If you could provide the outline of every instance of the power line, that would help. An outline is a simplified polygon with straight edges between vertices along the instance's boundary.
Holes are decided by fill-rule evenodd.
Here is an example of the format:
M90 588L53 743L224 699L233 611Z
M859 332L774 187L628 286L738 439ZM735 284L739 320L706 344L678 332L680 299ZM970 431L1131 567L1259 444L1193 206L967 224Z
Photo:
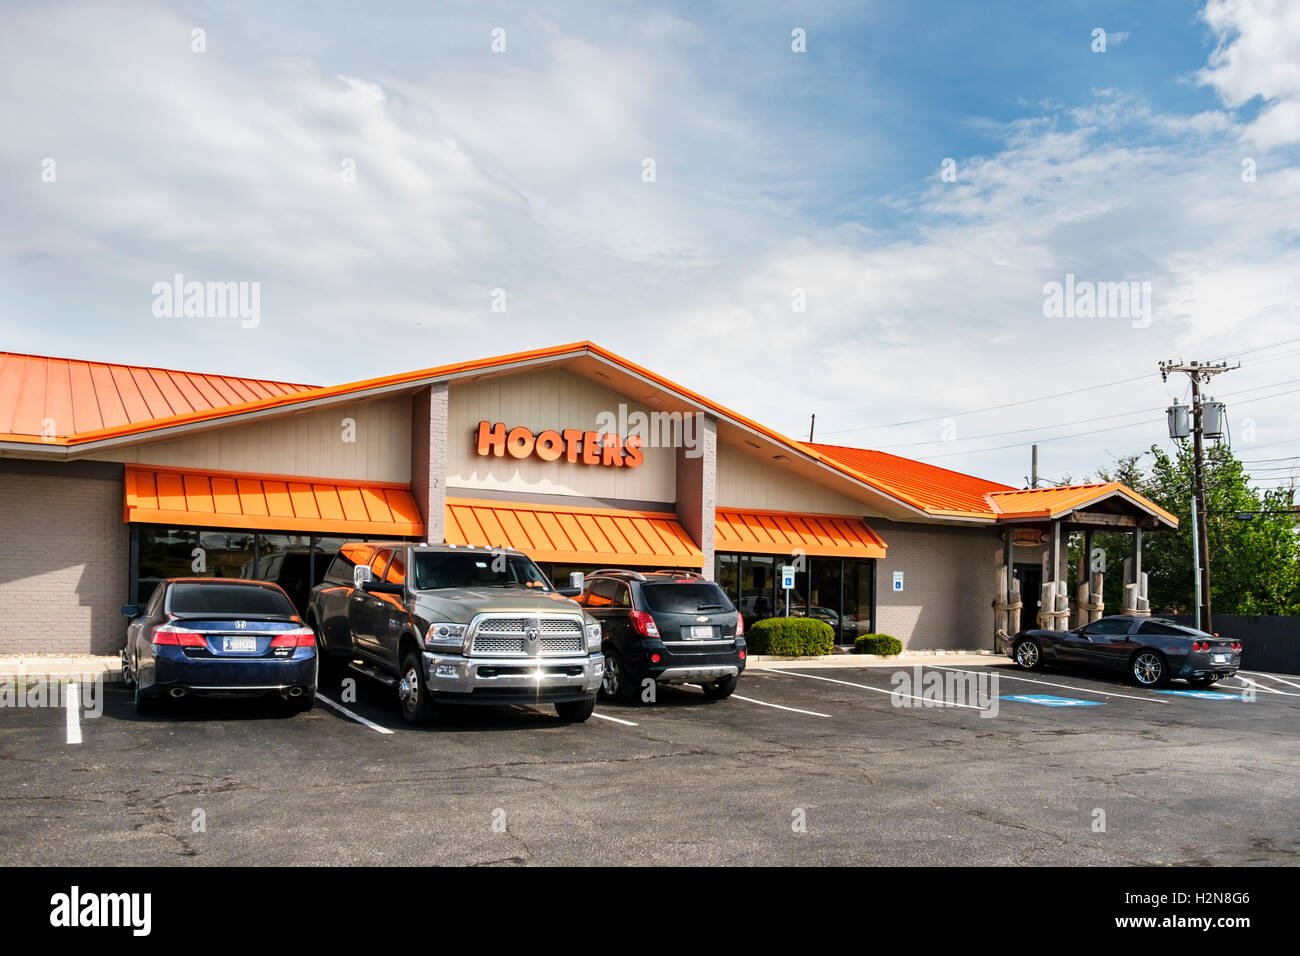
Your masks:
M1149 380L1150 375L1140 375L1132 378L1096 385L1050 395L971 410L874 426L863 426L826 432L825 434L841 434L849 432L868 431L936 421L1025 405L1073 395L1143 380Z

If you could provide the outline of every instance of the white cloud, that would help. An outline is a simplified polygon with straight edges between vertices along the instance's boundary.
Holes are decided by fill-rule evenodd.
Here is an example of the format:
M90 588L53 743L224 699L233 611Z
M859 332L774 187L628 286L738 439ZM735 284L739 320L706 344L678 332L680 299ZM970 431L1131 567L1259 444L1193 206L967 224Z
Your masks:
M1244 131L1247 139L1265 148L1300 141L1300 5L1290 0L1209 0L1202 16L1217 37L1218 45L1210 58L1209 66L1198 73L1199 82L1213 87L1226 105L1236 109L1259 97L1264 101L1259 115Z

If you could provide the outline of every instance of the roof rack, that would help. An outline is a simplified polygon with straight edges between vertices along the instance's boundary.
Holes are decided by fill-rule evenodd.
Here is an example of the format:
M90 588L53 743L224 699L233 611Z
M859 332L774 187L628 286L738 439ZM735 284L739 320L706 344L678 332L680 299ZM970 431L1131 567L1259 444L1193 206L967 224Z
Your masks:
M683 576L704 579L704 575L700 572L687 569L657 569L649 573L660 574L669 574L677 576Z
M643 573L627 569L615 568L603 568L586 573L586 577L597 575L625 575L633 578L639 581L645 581Z

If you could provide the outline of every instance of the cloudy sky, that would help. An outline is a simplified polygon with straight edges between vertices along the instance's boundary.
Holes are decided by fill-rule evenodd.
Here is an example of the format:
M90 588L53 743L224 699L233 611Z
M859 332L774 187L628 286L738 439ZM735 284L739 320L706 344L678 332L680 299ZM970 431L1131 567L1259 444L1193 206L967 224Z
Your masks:
M1286 480L1300 460L1300 259L1300 5L1291 0L817 3L813 4L288 3L5 2L0 15L0 349L327 384L588 338L788 434L803 438L815 412L818 441L878 448L1022 486L1035 440L1046 479L1080 478L1165 438L1163 407L1186 394L1186 376L1162 384L1156 365L1162 358L1241 361L1212 388L1228 405L1235 446L1266 487ZM258 283L257 325L215 316L159 315L154 284L185 281ZM1045 286L1131 282L1150 290L1150 315L1050 315Z

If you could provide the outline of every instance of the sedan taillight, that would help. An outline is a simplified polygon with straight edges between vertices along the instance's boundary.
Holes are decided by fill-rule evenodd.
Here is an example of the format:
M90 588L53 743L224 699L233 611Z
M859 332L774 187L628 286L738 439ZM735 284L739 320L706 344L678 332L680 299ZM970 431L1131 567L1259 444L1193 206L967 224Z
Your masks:
M656 638L660 637L657 627L653 618L648 612L633 610L630 613L631 622L635 631L642 636Z
M206 639L201 633L167 624L155 628L151 641L156 646L178 646L201 647L206 646Z
M301 627L296 629L278 634L272 641L270 647L275 648L292 647L315 647L315 635L311 628Z

